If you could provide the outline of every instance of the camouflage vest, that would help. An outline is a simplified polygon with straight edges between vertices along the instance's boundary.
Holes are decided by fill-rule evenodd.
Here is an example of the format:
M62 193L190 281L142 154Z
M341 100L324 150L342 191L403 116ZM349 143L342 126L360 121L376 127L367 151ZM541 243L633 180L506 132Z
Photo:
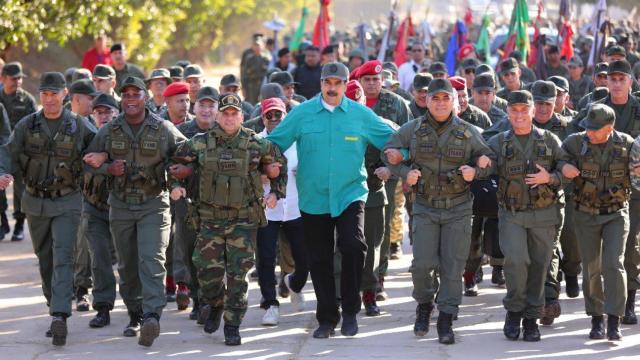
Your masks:
M144 124L138 139L133 140L130 136L125 133L120 122L113 122L107 142L107 149L113 160L126 160L125 176L114 177L113 182L113 194L120 200L131 205L138 205L158 196L166 187L166 172L164 159L161 149L162 145L167 139L158 120L152 117L151 123Z
M25 183L28 192L35 196L44 197L59 197L75 191L78 186L77 180L82 171L82 162L76 144L80 133L79 129L81 118L73 113L64 111L62 121L52 139L43 133L42 126L48 126L42 124L43 120L39 122L37 118L39 113L34 113L29 118L25 133L25 153L20 155L19 159L21 167L24 173Z
M379 116L392 121L398 123L398 107L396 106L398 100L393 93L383 89L379 96L378 102L372 110Z
M549 185L540 185L534 188L525 183L525 179L528 174L534 174L538 172L536 164L543 166L549 172L553 159L552 149L547 146L544 133L534 127L530 136L534 136L533 156L527 156L518 150L514 145L514 134L511 129L503 133L503 142L501 148L501 157L505 159L500 166L499 172L504 178L499 182L498 201L501 206L512 211L520 211L546 208L556 203L558 197L555 191L551 189Z
M85 200L95 207L100 210L108 210L109 206L107 202L108 199L109 187L108 177L101 174L93 174L89 172L85 172L84 175L82 189Z
M630 147L625 145L619 135L613 132L611 145L607 143L605 151L610 151L610 157L608 163L602 164L594 156L593 146L597 146L590 143L586 135L583 136L580 154L577 158L577 163L580 174L575 181L575 200L579 210L595 214L608 214L623 208L630 197L630 181L628 168Z

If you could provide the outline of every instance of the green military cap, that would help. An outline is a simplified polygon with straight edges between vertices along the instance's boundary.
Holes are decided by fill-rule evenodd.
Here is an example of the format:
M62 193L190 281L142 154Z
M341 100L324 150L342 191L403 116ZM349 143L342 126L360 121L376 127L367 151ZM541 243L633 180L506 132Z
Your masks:
M73 73L78 69L74 67L69 67L71 68L67 68L64 72L65 80L67 83L72 83L73 81Z
M100 93L93 99L92 104L92 109L103 106L104 107L108 107L114 109L118 109L119 107L117 102L114 97L108 94Z
M539 80L535 82L534 81L531 92L533 96L534 101L539 102L537 101L546 102L555 102L556 97L557 93L556 87L554 83L550 81Z
M615 122L616 116L615 111L610 107L604 104L595 103L589 107L587 115L579 124L582 127L589 130L598 130L607 125L611 125Z
M281 85L277 83L266 83L261 86L260 91L260 100L263 100L271 98L279 98L283 100L287 100L286 96L283 89Z
M432 75L441 74L448 74L448 72L446 66L443 62L433 62L429 67L428 72L432 74Z
M59 72L46 72L42 74L40 80L39 91L53 91L57 92L61 91L66 88L66 83L65 78L63 74Z
M607 74L609 75L617 73L624 73L622 74L632 75L630 63L625 59L621 59L623 60L618 60L612 61L609 65L608 72Z
M454 92L453 88L449 80L440 78L434 78L430 83L428 87L428 96L432 96L438 93L443 92L453 96Z
M141 90L146 92L146 87L142 79L141 79L137 77L129 76L124 80L119 89L121 93L125 88L130 87L135 87Z
M596 101L601 100L605 98L609 95L609 89L606 87L597 87L593 90L592 95L592 101Z
M102 64L97 64L99 65L96 65L93 71L93 78L102 79L111 79L115 78L116 74L115 75L115 70L110 66Z
M71 82L73 82L82 79L91 79L92 75L92 74L88 69L84 68L77 68L73 73L71 77Z
M509 93L507 101L508 101L508 105L524 104L528 105L532 105L533 103L533 99L532 95L529 91L523 90L517 90Z
M420 90L427 90L431 81L433 80L433 76L431 74L427 73L418 73L414 76L413 83L413 89L417 91Z
M606 55L609 56L618 55L627 57L626 56L626 52L625 48L619 45L615 45L608 47L606 50Z
M219 111L223 111L227 109L228 108L233 108L242 111L241 105L242 101L239 96L233 93L229 93L221 96L220 100L218 104L218 109Z
M399 81L398 81L393 78L393 74L391 71L387 70L383 70L382 73L382 77L383 87L388 88L399 84Z
M2 75L4 76L8 76L14 78L26 77L26 76L23 72L22 66L20 62L10 62L5 64L2 68Z
M347 81L349 77L349 71L347 67L343 63L337 62L331 62L323 65L321 72L321 81L330 78L335 78L339 79L343 81Z
M478 65L475 70L476 75L478 75L486 73L494 74L495 73L493 69L490 65L486 64L483 63L483 64Z
M516 59L510 57L504 60L500 63L500 75L502 76L506 74L506 73L513 72L517 71L519 69L519 65Z
M570 60L568 64L570 68L571 67L574 66L579 67L583 67L584 65L582 59L581 60L580 56L574 55Z
M185 68L191 64L192 63L188 60L179 60L176 62L176 66L178 66L184 69Z
M182 67L178 66L173 66L169 68L170 77L173 79L174 78L178 78L182 79L183 78L184 70Z
M496 84L494 76L490 73L483 73L485 74L476 75L473 82L473 90L479 91L486 90L491 91L495 91Z
M279 71L270 75L269 80L269 82L276 83L280 84L282 86L298 84L298 83L294 81L293 76L287 71Z
M567 79L561 76L552 76L547 79L547 80L555 84L556 88L557 91L568 92L569 92L569 83Z
M204 86L198 91L197 96L197 101L205 100L206 99L214 101L218 101L220 97L218 90L211 86Z
M461 67L465 70L471 69L475 70L478 65L480 65L480 61L474 58L468 58L464 60L463 60L461 64Z
M93 96L97 96L98 93L92 80L88 79L82 79L74 81L70 86L69 89L70 94L81 94Z
M170 73L168 69L162 68L158 68L160 69L153 69L150 75L145 81L148 84L151 80L158 79L165 79L169 85L173 80Z
M608 73L609 65L609 64L605 62L601 62L596 64L594 70L594 74L604 74Z
M384 62L382 65L383 70L388 70L397 75L399 70L397 65L393 62L389 62Z
M354 48L356 49L351 50L348 57L350 59L354 57L358 57L362 59L364 61L367 59L363 50L359 48Z
M184 78L186 79L192 77L202 77L204 76L202 68L198 65L196 64L192 64L187 66L184 70Z
M240 86L240 82L236 75L232 74L228 74L223 76L220 82L221 87L222 86Z

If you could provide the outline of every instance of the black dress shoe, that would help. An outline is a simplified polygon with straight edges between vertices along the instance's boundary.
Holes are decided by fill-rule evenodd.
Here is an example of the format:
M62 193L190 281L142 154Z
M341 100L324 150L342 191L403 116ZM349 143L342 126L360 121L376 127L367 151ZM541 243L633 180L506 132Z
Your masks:
M225 324L223 329L224 333L225 341L225 345L230 346L236 346L241 345L241 337L239 333L239 327Z
M343 314L341 329L341 334L344 336L355 336L358 332L358 326L356 316L355 314Z
M507 312L503 329L503 332L506 338L510 340L516 340L520 337L521 328L520 326L523 313L521 312Z
M592 339L597 340L606 338L605 337L605 326L604 317L601 315L597 316L592 316L592 318L591 322L592 326L591 330L589 334L589 338Z
M541 338L540 333L538 328L537 319L524 318L522 322L523 328L523 340L529 342L535 342L540 341Z
M325 339L335 335L335 327L331 325L327 324L320 324L318 328L314 331L313 336L313 338L321 339Z

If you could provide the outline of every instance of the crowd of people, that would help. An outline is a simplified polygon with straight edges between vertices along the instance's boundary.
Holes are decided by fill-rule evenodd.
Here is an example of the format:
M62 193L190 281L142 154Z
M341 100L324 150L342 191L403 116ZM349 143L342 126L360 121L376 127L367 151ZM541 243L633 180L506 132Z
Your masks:
M504 55L495 68L468 47L458 55L455 75L418 39L409 43L406 63L384 62L356 47L343 59L341 45L319 47L306 43L294 54L257 34L241 56L240 74L223 75L217 87L209 83L202 66L185 61L147 73L127 60L126 45L117 42L107 49L107 39L101 36L83 58L82 67L41 74L37 99L22 88L24 73L20 62L5 63L0 74L0 190L13 185L13 241L23 240L25 219L37 258L51 324L46 334L56 346L67 344L67 318L75 311L97 311L88 324L93 329L108 326L116 298L116 277L112 267L117 264L119 292L130 317L122 336L137 337L140 345L151 346L160 333L160 319L167 302L173 302L209 334L223 326L225 345L241 345L240 327L248 307L248 277L258 277L265 327L279 324L281 298L290 297L295 312L305 308L304 288L310 275L316 298L316 338L330 338L339 324L344 337L358 334L358 315L363 307L367 316L380 316L379 303L389 299L384 287L389 261L402 256L403 225L406 213L413 256L410 269L416 306L415 337L428 334L433 310L438 307L436 331L440 344L454 344L453 324L464 296L479 296L483 259L492 266L491 283L506 288L504 334L509 340L540 341L539 323L550 327L561 314L560 293L563 280L568 298L580 296L580 272L586 313L591 319L590 339L622 340L620 324L637 324L635 298L640 282L640 114L638 34L621 29L611 39L592 69L580 48L572 58L562 58L557 44L546 45L546 79L527 68L519 51ZM1 237L11 233L3 191Z

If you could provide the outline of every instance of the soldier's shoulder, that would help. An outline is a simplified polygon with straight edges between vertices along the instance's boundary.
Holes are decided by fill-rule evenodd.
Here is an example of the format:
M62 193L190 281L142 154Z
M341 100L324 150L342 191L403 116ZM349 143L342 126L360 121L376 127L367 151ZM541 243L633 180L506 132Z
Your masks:
M399 103L403 104L404 103L404 99L399 95L385 89L382 89L380 95L380 100L385 100L391 102Z
M635 139L630 135L629 134L618 131L616 131L614 132L618 135L622 142L628 145L630 145L634 143Z

